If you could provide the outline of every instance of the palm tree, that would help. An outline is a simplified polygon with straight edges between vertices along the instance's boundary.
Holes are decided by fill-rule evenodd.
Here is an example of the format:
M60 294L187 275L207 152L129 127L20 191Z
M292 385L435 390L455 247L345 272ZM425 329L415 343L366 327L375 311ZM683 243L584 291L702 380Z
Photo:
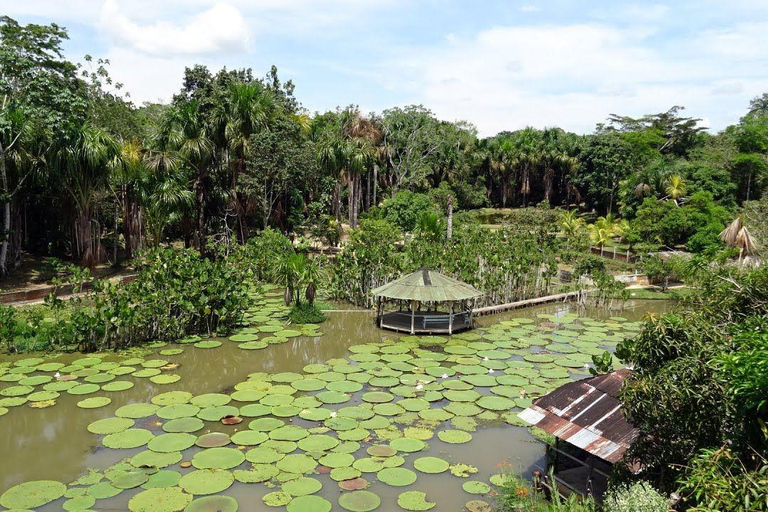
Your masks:
M230 86L222 115L225 135L231 155L231 174L230 191L232 196L231 200L237 219L240 243L244 243L246 238L246 221L242 198L238 194L238 178L245 170L250 136L262 130L269 130L270 125L278 109L278 104L273 93L257 82L237 82Z
M568 237L573 237L581 228L584 224L584 220L578 216L578 210L572 209L561 213L559 217L560 226L564 234Z
M112 163L111 182L116 201L116 210L118 205L122 206L122 214L124 225L124 231L126 258L131 260L142 245L142 209L139 201L142 194L140 189L147 176L149 169L145 156L145 150L137 139L121 142L118 153ZM117 254L117 220L116 218L115 237L115 257Z
M591 243L600 247L601 255L603 252L604 246L617 232L619 224L618 220L611 214L609 214L604 217L599 217L594 224L588 226Z
M685 195L686 191L686 186L685 182L681 176L677 175L671 175L668 180L665 190L667 197L673 200L676 205L678 205L678 200Z
M215 145L212 139L212 128L207 122L196 100L189 100L175 106L170 111L164 122L159 138L162 149L170 149L175 151L183 167L192 172L192 187L195 199L194 226L194 244L203 253L206 249L206 227L205 210L210 193L209 174L212 166L215 150Z
M71 142L67 143L57 151L54 158L62 178L62 184L72 198L76 212L74 239L75 255L81 258L82 264L91 268L101 260L100 229L95 217L101 194L105 188L110 175L111 163L120 150L117 142L106 132L89 124L78 127Z
M739 249L739 262L745 257L757 254L757 249L753 238L748 229L743 223L741 214L724 230L719 235L722 240L728 245Z

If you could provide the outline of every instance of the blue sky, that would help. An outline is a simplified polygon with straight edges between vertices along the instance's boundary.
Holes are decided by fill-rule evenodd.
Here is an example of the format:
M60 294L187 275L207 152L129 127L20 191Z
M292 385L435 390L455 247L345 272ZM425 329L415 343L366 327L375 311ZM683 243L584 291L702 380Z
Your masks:
M768 0L644 2L601 1L403 0L43 0L0 0L0 11L26 23L58 23L68 28L67 56L78 62L85 53L111 59L111 74L125 85L135 101L168 100L180 87L183 68L199 62L213 68L251 67L260 76L274 63L283 79L294 79L298 99L311 112L357 103L364 111L380 111L393 106L422 103L444 119L470 121L485 136L526 126L558 126L584 134L612 113L635 116L663 111L674 105L686 106L688 115L704 119L702 124L716 131L739 120L751 98L768 90Z

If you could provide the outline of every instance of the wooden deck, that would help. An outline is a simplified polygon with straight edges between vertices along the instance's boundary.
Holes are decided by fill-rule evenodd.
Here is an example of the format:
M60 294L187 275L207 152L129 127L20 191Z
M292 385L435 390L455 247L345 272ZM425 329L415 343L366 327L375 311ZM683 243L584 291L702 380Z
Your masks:
M456 313L453 316L453 324L451 329L449 318L449 313L437 311L423 312L416 312L412 320L411 312L394 312L386 313L377 320L380 328L401 332L420 334L442 334L457 333L466 330L473 328L468 312ZM410 329L413 321L413 331Z

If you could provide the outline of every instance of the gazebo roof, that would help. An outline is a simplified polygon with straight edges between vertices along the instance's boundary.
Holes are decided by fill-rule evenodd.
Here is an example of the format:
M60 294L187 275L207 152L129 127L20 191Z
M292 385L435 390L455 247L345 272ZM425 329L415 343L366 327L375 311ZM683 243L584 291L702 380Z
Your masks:
M467 284L431 270L423 269L412 273L372 290L373 296L404 300L414 300L422 302L445 302L465 300L482 296L482 292Z

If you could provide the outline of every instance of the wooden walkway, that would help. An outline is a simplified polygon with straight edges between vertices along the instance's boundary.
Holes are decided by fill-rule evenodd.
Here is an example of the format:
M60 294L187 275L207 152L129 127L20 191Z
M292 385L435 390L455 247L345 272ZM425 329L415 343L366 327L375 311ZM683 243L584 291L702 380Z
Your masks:
M476 316L481 316L498 313L523 307L543 304L560 301L564 302L570 299L576 298L587 291L582 290L551 295L518 301L499 305L491 306L476 309L472 312Z

